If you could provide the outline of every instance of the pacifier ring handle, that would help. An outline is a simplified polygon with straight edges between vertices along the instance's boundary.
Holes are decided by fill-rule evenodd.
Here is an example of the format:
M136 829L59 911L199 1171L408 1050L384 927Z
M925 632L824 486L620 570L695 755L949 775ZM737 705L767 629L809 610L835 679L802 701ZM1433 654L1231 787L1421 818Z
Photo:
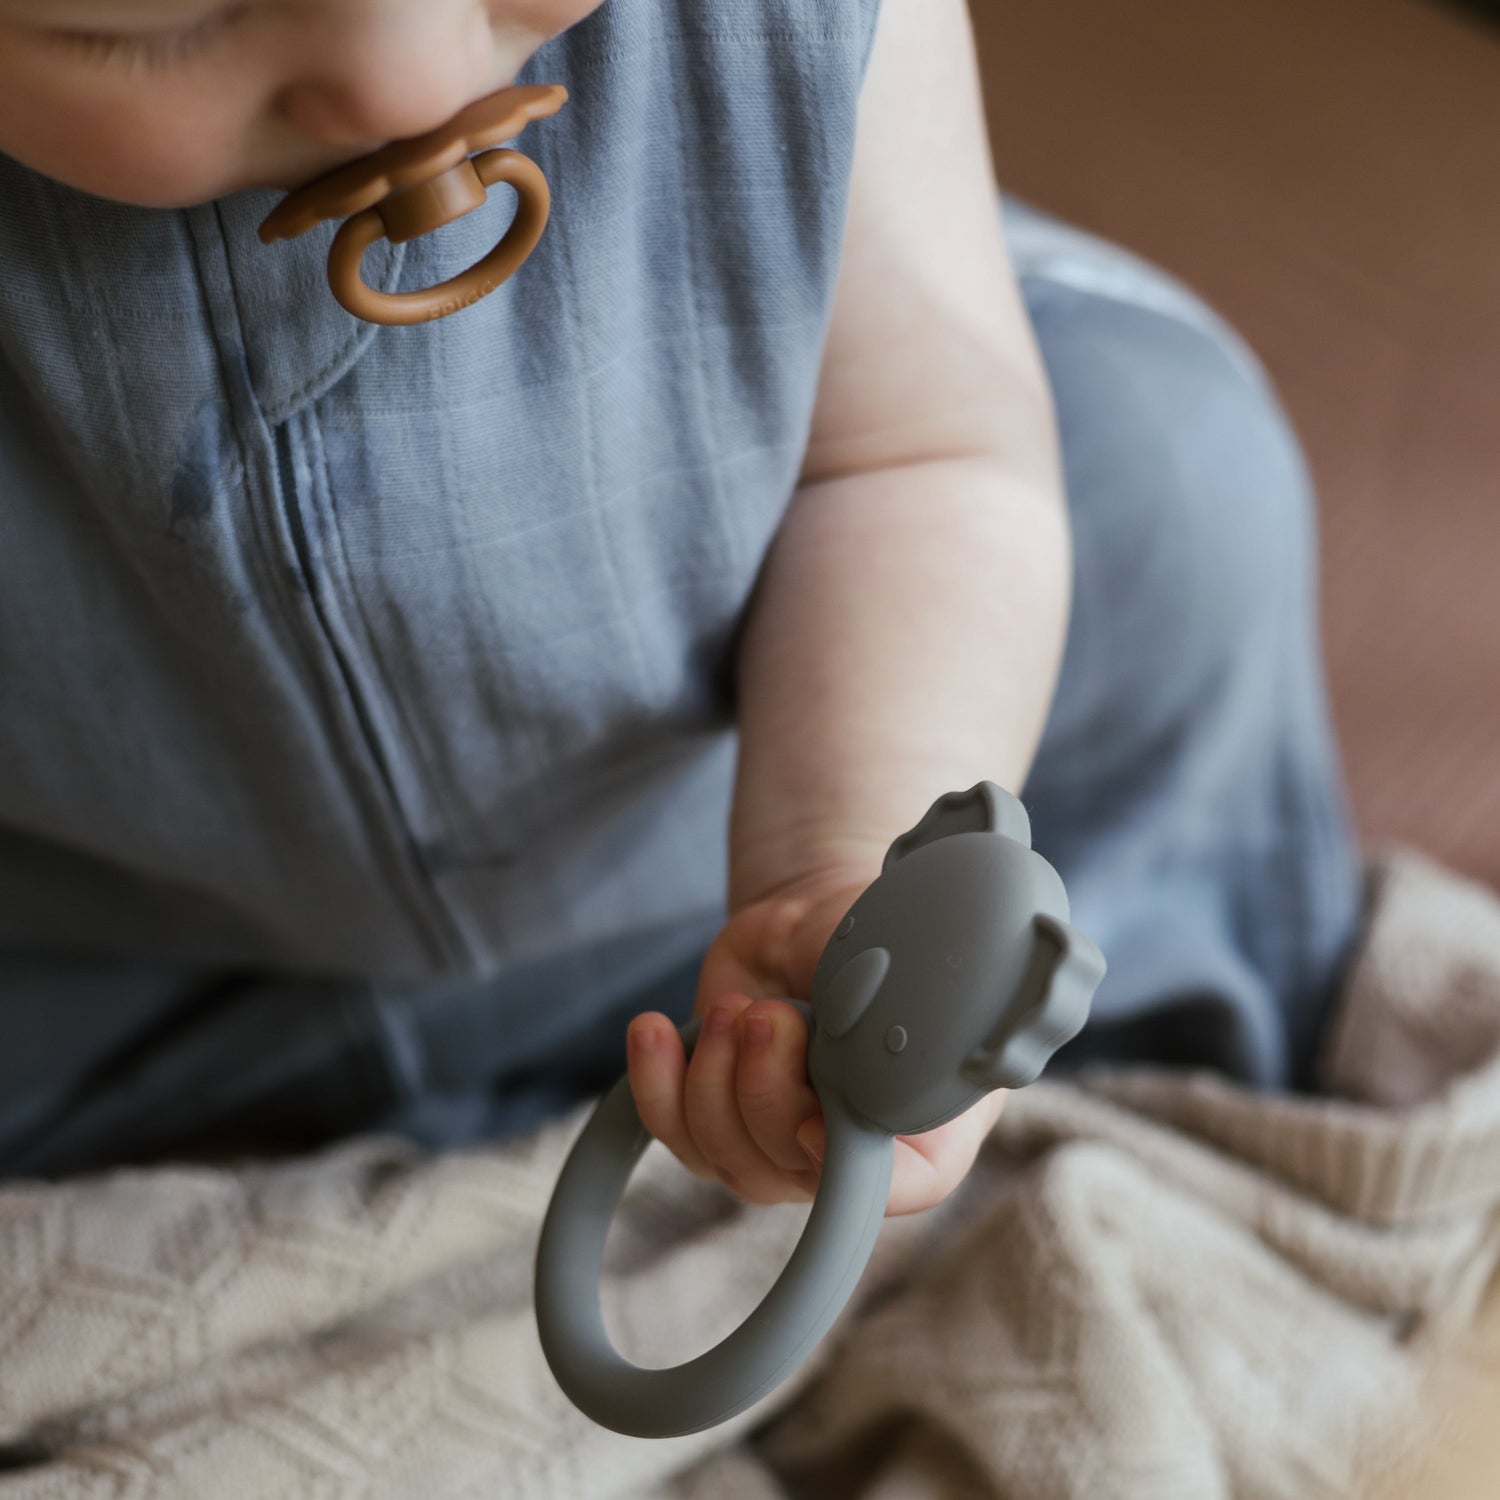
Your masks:
M292 191L267 216L257 231L264 244L301 235L327 219L344 220L328 251L328 282L337 301L352 315L373 323L407 325L434 320L473 305L511 276L534 250L546 226L550 210L550 189L537 163L499 144L517 136L527 123L554 115L568 99L567 90L559 84L506 87L471 103L446 122L422 135L395 141ZM515 189L519 203L512 224L493 249L474 266L439 285L408 293L390 293L371 288L360 275L363 252L382 236L398 244L432 232L484 205L490 185L505 181Z
M626 1075L600 1100L569 1154L544 1219L537 1249L535 1303L542 1350L559 1385L574 1404L599 1425L627 1435L659 1438L689 1434L717 1425L747 1409L786 1379L822 1339L848 1301L869 1259L883 1222L894 1162L894 1137L861 1122L835 1097L822 1099L827 1144L818 1192L798 1243L773 1288L737 1329L708 1351L675 1367L645 1368L623 1358L611 1343L601 1315L600 1284L606 1236L629 1177L652 1139L640 1121ZM689 1056L698 1035L699 1017L679 1029ZM811 1006L789 1000L811 1023Z
M518 199L516 214L505 234L481 260L452 278L422 290L393 294L370 287L362 278L361 267L364 251L383 236L398 241L412 236L392 234L387 203L361 211L345 221L334 237L328 254L327 279L336 301L354 316L370 322L388 325L410 325L445 317L482 299L514 273L531 254L546 227L550 209L550 192L544 175L533 161L515 150L498 149L485 152L453 169L454 173L472 172L484 190L502 181L515 189Z

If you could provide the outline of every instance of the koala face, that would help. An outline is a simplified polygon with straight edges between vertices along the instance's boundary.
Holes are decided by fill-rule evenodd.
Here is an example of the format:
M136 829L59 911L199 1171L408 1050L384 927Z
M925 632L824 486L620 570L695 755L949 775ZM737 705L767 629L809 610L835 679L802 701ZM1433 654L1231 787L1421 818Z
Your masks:
M1068 927L1067 897L1056 871L1023 843L987 832L964 832L936 839L895 860L856 902L826 947L813 981L814 1032L808 1070L821 1096L831 1085L857 1115L893 1134L912 1134L937 1127L969 1107L992 1088L1030 1083L1053 1050L1080 1028L1104 965L1091 943Z

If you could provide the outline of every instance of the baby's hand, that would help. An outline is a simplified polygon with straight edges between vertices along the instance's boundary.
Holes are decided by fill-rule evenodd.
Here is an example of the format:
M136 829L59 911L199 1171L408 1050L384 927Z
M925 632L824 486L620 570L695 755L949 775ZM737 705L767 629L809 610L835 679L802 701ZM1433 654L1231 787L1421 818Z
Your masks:
M805 1069L809 1028L798 1010L773 996L806 995L817 959L838 921L864 888L859 882L830 889L820 881L821 890L782 893L739 910L714 942L705 960L695 1013L704 1020L690 1061L674 1023L659 1011L634 1017L627 1032L630 1087L643 1125L697 1175L722 1182L747 1202L810 1201L816 1190L824 1142L822 1114ZM968 1173L1005 1097L997 1091L948 1124L916 1136L897 1136L887 1216L916 1212L941 1202Z
M781 1001L728 993L710 1002L690 1061L674 1024L660 1012L646 1012L632 1020L628 1033L628 1064L632 1090L643 1125L698 1176L721 1181L748 1202L764 1204L793 1199L810 1202L816 1187L818 1164L797 1140L801 1126L820 1144L821 1112L805 1071L808 1029L800 1012Z

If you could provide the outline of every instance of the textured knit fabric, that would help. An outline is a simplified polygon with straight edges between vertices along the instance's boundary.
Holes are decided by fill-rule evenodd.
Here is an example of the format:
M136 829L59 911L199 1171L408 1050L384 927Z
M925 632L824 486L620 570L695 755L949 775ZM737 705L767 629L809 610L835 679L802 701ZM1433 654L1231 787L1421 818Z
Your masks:
M0 1498L14 1500L315 1495L327 1500L460 1500L1016 1500L1366 1500L1362 1480L1384 1472L1392 1495L1419 1494L1390 1467L1419 1435L1424 1366L1468 1325L1500 1250L1500 903L1411 853L1373 867L1368 935L1334 1022L1320 1077L1329 1099L1287 1099L1180 1072L1104 1070L1074 1085L1042 1083L1013 1094L972 1175L939 1210L886 1222L854 1301L811 1361L772 1396L723 1427L666 1442L629 1439L595 1426L561 1396L540 1354L531 1302L533 1253L549 1193L587 1105L506 1146L427 1159L402 1142L365 1139L307 1159L271 1164L130 1171L58 1185L12 1184L0 1190ZM671 1363L706 1349L757 1302L790 1253L806 1211L748 1207L691 1176L658 1146L644 1156L612 1233L602 1300L612 1337L638 1362Z

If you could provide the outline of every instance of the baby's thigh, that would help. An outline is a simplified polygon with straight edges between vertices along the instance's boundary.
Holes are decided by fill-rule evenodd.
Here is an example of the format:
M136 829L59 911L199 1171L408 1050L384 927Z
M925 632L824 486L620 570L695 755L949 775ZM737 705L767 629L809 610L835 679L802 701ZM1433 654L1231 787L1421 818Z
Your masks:
M1062 670L1046 730L1025 793L1037 844L1066 878L1077 922L1106 949L1111 967L1095 1001L1095 1020L1114 1028L1113 1053L1212 1065L1264 1084L1306 1080L1330 988L1357 916L1358 873L1325 699L1318 641L1312 496L1299 446L1259 366L1234 333L1200 303L1162 275L1064 229L1016 257L1022 287L1055 397L1074 540L1074 595Z
M1107 291L1035 274L1022 283L1056 403L1074 539L1074 605L1058 711L1130 725L1135 734L1152 737L1220 687L1226 672L1264 678L1268 690L1279 659L1316 656L1314 537L1310 488L1298 443L1260 368L1230 331L1184 295L1178 304L1132 301L1121 290ZM1052 731L1067 738L1069 724L1058 721Z

